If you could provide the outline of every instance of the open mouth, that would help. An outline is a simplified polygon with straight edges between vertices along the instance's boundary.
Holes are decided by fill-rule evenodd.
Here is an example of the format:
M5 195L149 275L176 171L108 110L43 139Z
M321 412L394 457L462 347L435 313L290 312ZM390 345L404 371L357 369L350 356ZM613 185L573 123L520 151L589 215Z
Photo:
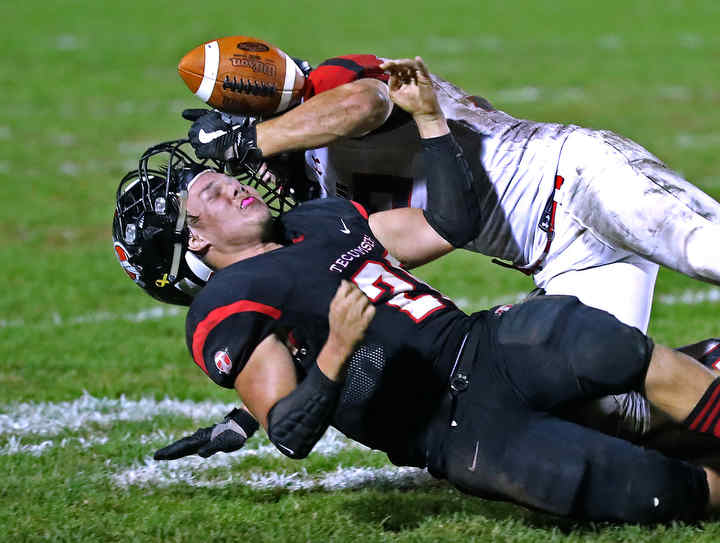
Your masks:
M245 197L241 202L241 209L244 209L251 205L256 199L253 197Z

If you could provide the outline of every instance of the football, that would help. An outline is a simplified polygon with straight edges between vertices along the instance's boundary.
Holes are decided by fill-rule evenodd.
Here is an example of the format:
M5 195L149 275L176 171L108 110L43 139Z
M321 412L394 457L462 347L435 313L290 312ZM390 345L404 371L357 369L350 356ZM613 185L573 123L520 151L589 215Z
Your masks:
M224 112L257 115L279 113L300 102L306 78L294 61L284 52L266 41L246 36L233 36L220 38L203 44L189 51L179 62L178 71L180 76L192 92L209 105Z

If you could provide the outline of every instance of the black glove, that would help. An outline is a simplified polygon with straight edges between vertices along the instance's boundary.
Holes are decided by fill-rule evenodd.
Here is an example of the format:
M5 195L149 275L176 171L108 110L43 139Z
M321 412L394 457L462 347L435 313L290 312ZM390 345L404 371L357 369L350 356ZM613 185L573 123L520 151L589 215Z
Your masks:
M303 73L306 78L309 77L310 73L313 69L309 62L305 60L295 57L291 57L295 63L300 69Z
M189 121L194 122L206 114L213 112L213 111L219 113L223 121L232 125L239 125L248 122L257 122L263 118L259 116L251 116L225 112L215 109L212 110L203 108L184 109L181 114L183 118Z
M227 414L222 422L210 427L200 428L193 434L185 437L155 452L154 460L172 460L194 454L206 458L218 452L232 452L242 448L247 439L252 436L259 426L256 420L245 410L236 408Z
M209 158L221 161L236 160L241 162L250 161L257 161L263 157L257 146L255 119L250 117L235 116L231 117L216 111L210 111L199 117L194 121L188 133L189 140L199 158ZM187 110L183 112L183 117L190 119L196 115L199 110ZM234 120L241 121L235 125Z
M201 117L213 111L208 109L202 108L194 108L190 109L184 109L180 115L186 120L193 122L197 121Z

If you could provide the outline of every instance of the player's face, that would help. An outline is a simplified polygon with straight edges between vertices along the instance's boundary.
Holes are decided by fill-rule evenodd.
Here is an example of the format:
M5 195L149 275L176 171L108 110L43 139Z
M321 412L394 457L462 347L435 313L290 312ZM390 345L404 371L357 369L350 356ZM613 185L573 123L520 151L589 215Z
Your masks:
M218 250L229 250L241 248L248 244L256 243L261 240L271 218L269 209L255 189L242 184L235 178L215 172L208 172L199 176L190 188L187 205L188 221L190 228Z

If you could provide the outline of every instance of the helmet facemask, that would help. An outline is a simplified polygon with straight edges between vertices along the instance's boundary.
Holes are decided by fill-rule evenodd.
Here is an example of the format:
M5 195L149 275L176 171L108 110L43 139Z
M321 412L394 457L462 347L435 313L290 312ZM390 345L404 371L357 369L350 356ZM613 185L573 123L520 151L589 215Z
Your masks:
M127 173L118 186L116 198L116 208L113 224L113 238L116 255L127 274L152 297L167 303L182 305L189 305L195 295L211 277L213 272L197 255L188 249L189 231L186 222L187 196L190 182L201 173L208 170L222 172L226 164L211 160L196 161L188 155L191 150L188 140L177 140L159 144L148 149L141 157L137 169ZM288 192L270 182L264 181L257 176L258 168L235 164L235 176L241 183L257 188L275 216L297 205Z

